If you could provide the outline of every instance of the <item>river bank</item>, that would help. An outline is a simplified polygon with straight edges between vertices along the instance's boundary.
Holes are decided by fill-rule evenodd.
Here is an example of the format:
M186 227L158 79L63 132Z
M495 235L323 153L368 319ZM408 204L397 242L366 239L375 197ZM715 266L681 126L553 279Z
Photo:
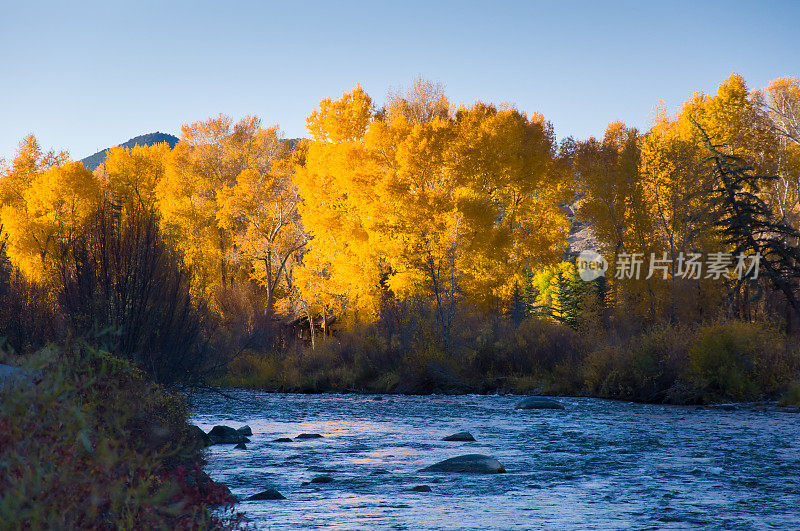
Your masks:
M800 405L800 342L767 324L736 321L714 322L699 326L661 325L623 336L605 331L578 331L545 319L528 319L515 326L508 323L488 323L485 328L462 329L460 342L446 351L434 339L414 341L406 349L374 327L359 328L317 342L315 348L295 344L293 348L263 352L247 351L234 358L214 383L224 387L236 387L278 392L348 392L405 394L537 394L595 397L647 403L691 404L749 401L780 401L789 405Z
M131 529L154 528L185 529L227 529L237 526L240 517L232 511L235 499L226 486L211 479L205 471L204 444L188 421L188 411L184 397L149 381L141 372L128 362L78 341L61 347L52 345L28 356L2 360L19 362L23 367L5 366L0 383L0 521L3 528L62 529Z

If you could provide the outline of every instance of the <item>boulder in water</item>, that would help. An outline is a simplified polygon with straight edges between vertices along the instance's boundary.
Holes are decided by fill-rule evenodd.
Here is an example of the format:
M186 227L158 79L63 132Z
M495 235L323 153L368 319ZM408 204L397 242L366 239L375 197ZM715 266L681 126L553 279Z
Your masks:
M333 482L333 478L331 476L325 475L315 476L311 481L311 483L319 483L317 484L325 483L329 483Z
M427 485L418 485L413 487L409 490L416 492L431 492L431 487Z
M563 410L565 409L564 405L557 401L541 397L529 397L522 400L515 405L515 409L546 409Z
M247 449L246 444L242 442L243 443L238 443L235 447L235 449Z
M250 501L263 500L280 500L287 499L281 493L274 489L270 488L246 498L246 500Z
M207 434L212 444L236 444L250 442L249 439L237 430L228 426L221 425L217 425Z
M311 439L322 438L323 436L319 434L313 433L302 433L294 438L299 439Z
M212 444L209 436L199 427L195 425L189 425L188 430L187 438L189 442L193 447L198 448L202 448L210 446Z
M502 473L506 472L504 466L497 460L489 456L478 454L468 454L448 459L427 467L420 471L425 472L471 473Z
M276 439L272 442L282 442L280 443L287 442L292 442L293 440L293 439L286 437L283 437Z
M467 431L461 431L443 438L444 441L461 441L466 442L475 441L475 439L471 433Z
M238 432L243 435L248 437L253 435L253 434L252 430L248 424L237 429Z

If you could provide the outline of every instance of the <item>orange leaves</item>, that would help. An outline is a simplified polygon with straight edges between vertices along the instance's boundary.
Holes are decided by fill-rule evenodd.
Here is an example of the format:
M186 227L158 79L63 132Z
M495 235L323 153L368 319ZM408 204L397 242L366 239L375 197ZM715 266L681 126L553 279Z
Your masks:
M333 102L329 97L322 100L318 109L314 110L307 119L307 127L313 138L318 141L342 142L358 140L362 137L372 116L372 101L363 89L359 85L349 93L343 94L341 98Z
M100 186L96 178L81 163L69 162L37 174L23 192L21 201L3 206L0 213L8 239L8 256L31 280L46 281L52 276L51 261L55 252L75 237L91 213L98 205L101 197Z
M366 122L351 118L366 116L354 102L367 99L360 88L336 101L325 99L309 118L309 128L316 141L310 145L305 165L294 177L303 200L300 210L304 226L314 236L303 267L315 267L320 274L318 284L309 286L308 299L314 298L314 290L336 294L348 300L351 311L369 314L377 305L384 284L398 295L431 294L434 285L458 283L472 302L483 303L531 262L557 260L567 226L556 205L548 208L542 198L555 196L550 189L560 189L567 174L554 171L555 143L551 128L540 118L533 120L513 109L501 109L482 103L452 111L440 87L420 80L405 95L391 94L386 109ZM309 272L298 268L298 279ZM449 274L448 280L432 276Z

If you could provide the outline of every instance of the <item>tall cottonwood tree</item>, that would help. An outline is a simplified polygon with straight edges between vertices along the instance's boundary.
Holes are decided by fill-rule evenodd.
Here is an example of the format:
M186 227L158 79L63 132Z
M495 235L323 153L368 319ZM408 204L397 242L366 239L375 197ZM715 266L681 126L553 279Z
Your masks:
M277 127L264 128L257 117L246 117L235 123L229 117L221 115L205 121L183 126L180 140L168 158L164 177L158 182L159 207L167 234L173 237L193 271L196 289L210 295L222 288L252 278L259 282L267 291L267 312L271 312L276 292L284 274L287 255L302 247L306 235L298 227L296 209L298 198L289 175L289 166L285 159L288 154L286 143L279 138Z
M7 253L10 259L30 280L47 283L53 280L54 262L78 234L82 225L99 203L101 196L100 182L81 164L76 162L65 162L20 178L20 188L10 194L15 198L2 206L0 216L7 238Z
M482 103L452 109L438 86L420 80L404 95L393 94L382 111L376 112L369 96L359 87L335 101L325 99L307 121L313 137L304 167L297 170L295 179L303 201L300 211L303 223L313 237L302 267L295 270L299 278L317 275L319 283L305 285L333 295L329 299L346 299L346 309L368 319L376 314L383 291L389 290L400 298L423 293L433 301L445 343L452 325L456 302L487 307L499 297L509 298L528 264L557 262L568 225L556 206L564 192L565 174L554 162L556 149L552 130L540 115L528 116L513 108L503 109Z
M280 143L273 161L268 171L246 170L239 174L233 187L223 189L220 193L220 209L217 216L219 226L233 235L234 255L249 266L251 276L266 290L266 315L272 316L276 297L287 273L287 268L291 266L290 259L307 244L307 236L300 223L298 208L300 198L292 180L292 166L289 160L288 145ZM269 131L278 142L275 129ZM284 295L288 297L288 289L284 289Z

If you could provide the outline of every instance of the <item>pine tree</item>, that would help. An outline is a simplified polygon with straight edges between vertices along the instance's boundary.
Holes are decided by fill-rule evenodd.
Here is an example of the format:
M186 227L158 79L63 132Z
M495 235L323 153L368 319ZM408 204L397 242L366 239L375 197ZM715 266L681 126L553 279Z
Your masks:
M701 131L705 145L710 155L707 159L715 177L714 186L710 193L709 203L713 225L722 237L723 242L731 246L733 255L760 256L759 273L768 279L777 290L781 291L794 311L800 316L800 303L797 293L800 276L800 232L781 219L776 219L770 206L758 195L762 186L778 178L774 176L755 174L752 168L739 156L724 153L718 145L714 145L701 126L695 122L695 126ZM742 275L736 288L753 276Z

